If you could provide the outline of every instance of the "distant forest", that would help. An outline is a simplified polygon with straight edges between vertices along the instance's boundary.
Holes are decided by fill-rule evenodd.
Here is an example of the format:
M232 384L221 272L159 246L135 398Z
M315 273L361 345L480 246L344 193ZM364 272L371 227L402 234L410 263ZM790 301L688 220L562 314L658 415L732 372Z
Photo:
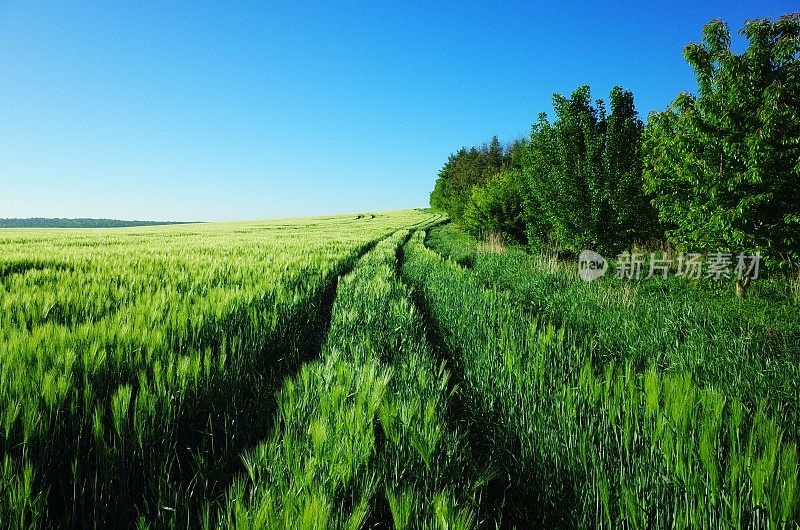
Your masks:
M112 228L161 225L182 224L190 224L195 222L155 221L127 220L105 219L79 218L72 219L68 218L0 218L0 228Z

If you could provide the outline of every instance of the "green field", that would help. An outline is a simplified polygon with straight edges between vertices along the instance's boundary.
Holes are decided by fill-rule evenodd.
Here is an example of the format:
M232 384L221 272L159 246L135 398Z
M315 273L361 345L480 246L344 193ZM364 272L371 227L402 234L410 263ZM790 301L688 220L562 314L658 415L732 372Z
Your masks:
M729 286L693 284L678 278L630 282L610 278L583 283L574 264L512 248L495 253L446 222L444 215L424 210L255 222L102 229L2 229L0 239L0 528L644 528L796 528L800 522L800 486L797 447L800 436L800 282L783 277L755 281L747 298L736 298Z

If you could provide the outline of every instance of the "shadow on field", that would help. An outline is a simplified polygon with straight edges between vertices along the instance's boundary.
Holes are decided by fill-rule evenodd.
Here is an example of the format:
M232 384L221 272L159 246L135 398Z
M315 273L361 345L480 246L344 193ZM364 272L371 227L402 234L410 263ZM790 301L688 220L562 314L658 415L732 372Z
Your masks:
M9 276L16 274L24 274L30 271L44 271L50 269L54 271L71 271L75 269L71 264L52 260L30 259L21 259L0 263L0 281Z

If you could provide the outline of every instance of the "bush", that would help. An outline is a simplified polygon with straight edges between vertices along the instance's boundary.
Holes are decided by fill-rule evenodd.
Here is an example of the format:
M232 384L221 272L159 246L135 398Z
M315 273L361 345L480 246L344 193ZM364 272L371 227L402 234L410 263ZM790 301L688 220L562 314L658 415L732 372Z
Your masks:
M500 232L515 242L526 243L526 229L521 198L520 175L515 170L506 170L492 177L484 186L474 187L469 201L464 208L463 224L471 234L476 235L487 232Z

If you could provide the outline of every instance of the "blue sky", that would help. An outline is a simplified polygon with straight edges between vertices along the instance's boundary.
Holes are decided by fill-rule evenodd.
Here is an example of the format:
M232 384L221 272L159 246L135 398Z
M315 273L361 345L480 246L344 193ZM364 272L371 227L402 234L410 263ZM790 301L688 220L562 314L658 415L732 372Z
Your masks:
M692 73L680 54L687 42L699 41L703 24L715 17L724 18L736 32L747 18L775 17L800 8L796 2L541 2L506 3L322 2L21 2L0 0L0 217L98 217L173 220L237 220L426 206L437 172L449 154L460 147L482 143L496 133L504 141L527 135L539 111L549 111L552 92L568 93L581 84L590 84L594 97L605 98L615 83L632 90L641 115L666 107L679 91L694 89Z

